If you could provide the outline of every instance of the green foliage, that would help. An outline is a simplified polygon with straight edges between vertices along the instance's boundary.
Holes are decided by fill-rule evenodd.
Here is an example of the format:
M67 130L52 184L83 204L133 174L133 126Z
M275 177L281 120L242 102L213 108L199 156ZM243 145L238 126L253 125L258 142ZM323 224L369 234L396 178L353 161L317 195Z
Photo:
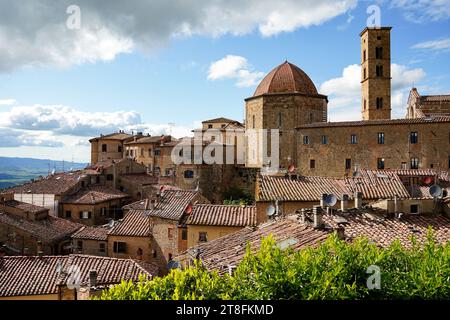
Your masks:
M248 205L253 203L254 199L252 195L248 192L236 186L230 186L222 195L223 199L225 199L222 204L229 205Z
M126 281L103 293L101 299L184 299L403 299L450 299L450 244L437 244L430 230L426 243L419 245L413 238L411 248L404 248L398 241L383 250L366 239L358 239L350 243L339 240L336 236L332 236L325 242L315 248L309 247L294 253L291 249L280 249L271 236L263 240L259 251L253 254L248 247L244 258L232 276L220 276L215 272L208 272L199 262L183 270L172 270L168 276L147 281L143 278L137 285ZM368 289L367 284L368 278L374 273L368 273L368 266L377 266L380 270L380 289Z

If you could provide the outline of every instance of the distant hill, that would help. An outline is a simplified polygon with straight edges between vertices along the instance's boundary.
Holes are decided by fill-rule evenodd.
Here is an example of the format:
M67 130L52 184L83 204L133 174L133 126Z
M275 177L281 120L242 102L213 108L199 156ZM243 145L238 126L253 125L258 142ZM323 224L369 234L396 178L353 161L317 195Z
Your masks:
M85 168L89 164L85 163L75 163L42 159L7 157L0 157L0 189L6 188L23 183L40 176L47 176L49 172L53 171L58 172L81 169Z

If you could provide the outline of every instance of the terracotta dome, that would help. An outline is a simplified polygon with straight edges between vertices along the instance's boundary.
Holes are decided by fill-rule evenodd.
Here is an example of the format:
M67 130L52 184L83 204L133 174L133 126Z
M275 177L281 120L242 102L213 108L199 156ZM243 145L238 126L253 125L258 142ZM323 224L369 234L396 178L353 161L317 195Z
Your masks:
M309 95L317 95L318 93L314 84L306 73L298 67L286 61L272 70L259 84L253 96L258 96L263 94L280 93L299 93Z

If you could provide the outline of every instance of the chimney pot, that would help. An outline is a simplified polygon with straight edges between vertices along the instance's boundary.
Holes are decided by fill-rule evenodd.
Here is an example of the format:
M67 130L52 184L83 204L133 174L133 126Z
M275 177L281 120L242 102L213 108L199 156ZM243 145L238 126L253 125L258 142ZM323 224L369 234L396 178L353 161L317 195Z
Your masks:
M321 228L323 225L323 218L322 220L323 209L321 206L317 206L317 205L313 207L313 224L314 228Z
M349 198L348 194L343 194L341 202L341 211L343 212L347 212L348 210L348 202Z
M362 192L356 192L355 195L355 200L354 198L355 204L355 208L357 209L361 209L362 207Z

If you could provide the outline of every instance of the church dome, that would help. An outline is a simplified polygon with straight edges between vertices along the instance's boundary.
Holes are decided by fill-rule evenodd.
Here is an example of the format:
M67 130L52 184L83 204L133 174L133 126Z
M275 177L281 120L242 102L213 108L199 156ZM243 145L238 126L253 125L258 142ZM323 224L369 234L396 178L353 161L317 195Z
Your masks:
M308 95L317 95L318 93L314 84L306 73L298 67L287 61L278 66L268 73L258 86L253 96L254 97L265 94L278 93L298 93Z

